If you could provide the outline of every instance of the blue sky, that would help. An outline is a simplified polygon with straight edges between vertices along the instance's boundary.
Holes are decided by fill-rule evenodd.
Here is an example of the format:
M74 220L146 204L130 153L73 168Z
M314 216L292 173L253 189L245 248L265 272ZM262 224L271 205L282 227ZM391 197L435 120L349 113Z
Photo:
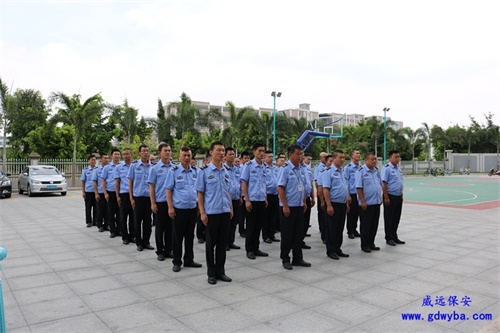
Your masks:
M85 98L99 92L111 103L120 104L125 98L145 116L155 116L158 97L164 102L177 100L184 90L194 100L222 104L231 99L237 106L272 107L271 90L281 91L283 95L277 102L278 109L297 107L299 103L310 103L312 109L320 112L361 113L367 115L382 115L384 106L392 108L388 115L414 128L425 122L446 127L454 124L467 125L469 113L482 123L486 112L494 112L496 123L500 123L500 24L497 1L323 1L283 0L143 1L0 1L0 77L14 88L37 88L47 97L52 91L62 91L68 94L79 93Z

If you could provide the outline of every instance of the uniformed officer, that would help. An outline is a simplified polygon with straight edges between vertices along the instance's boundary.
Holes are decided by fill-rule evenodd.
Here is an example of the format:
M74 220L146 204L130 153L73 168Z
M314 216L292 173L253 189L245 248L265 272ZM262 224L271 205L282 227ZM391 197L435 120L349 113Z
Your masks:
M318 173L316 177L317 192L318 192L317 196L319 201L317 205L322 205L321 210L318 208L318 218L321 212L322 216L321 220L319 220L319 226L321 238L324 244L326 244L326 198L324 196L322 185L322 178L327 168L331 167L333 160L333 156L329 154L325 156L324 162L324 166Z
M161 143L158 148L158 150L160 157L160 161L151 167L148 179L150 200L151 204L151 211L155 214L154 218L156 222L155 233L155 238L157 249L156 253L158 261L164 261L166 257L172 258L172 220L168 213L169 208L167 202L165 185L167 177L174 163L170 162L171 154L171 146L167 143Z
M226 249L230 220L233 215L231 200L230 185L230 177L227 171L223 166L224 150L224 145L220 142L213 142L210 147L210 153L212 156L212 162L202 168L198 174L195 187L197 191L199 208L201 219L206 228L206 253L208 284L216 284L217 279L226 282L233 281L225 273Z
M278 167L273 164L273 153L270 149L265 152L265 163L266 183L267 201L267 205L265 213L266 217L263 222L262 231L262 237L264 242L269 243L281 241L275 237L276 225L279 218L279 202L277 186Z
M314 184L312 171L310 167L302 161L300 165L304 172L306 176L305 191L306 189L306 200L307 208L304 213L304 233L302 241L302 245L301 245L303 249L311 249L311 247L306 244L304 240L308 231L310 223L311 208L315 205L315 199L313 189Z
M94 193L94 189L92 179L92 173L96 166L96 158L93 154L88 157L88 167L83 170L82 171L81 179L82 183L82 197L84 198L85 206L86 227L92 227L92 225L97 225L97 215L98 215L96 198Z
M114 174L116 166L120 164L121 153L119 149L115 148L111 150L111 156L112 162L104 167L101 175L101 179L104 196L107 202L108 208L108 224L110 231L110 238L113 238L120 234L119 223L119 209L116 192L115 185L115 179Z
M346 212L349 211L350 198L347 178L342 167L345 161L344 153L340 150L335 150L333 154L333 164L325 172L322 179L322 184L327 207L326 224L326 252L328 257L337 260L341 257L349 257L349 254L344 253L341 249L343 238L343 231L345 222Z
M206 226L202 223L200 215L197 216L196 230L196 234L198 241L198 243L204 243L205 241L205 232ZM211 161L212 160L212 156L208 153L207 153L203 162L204 166L208 165Z
M349 193L351 198L350 205L350 209L347 214L347 233L349 238L353 239L361 236L357 230L357 223L359 215L359 210L358 203L357 192L355 184L355 177L356 173L361 167L359 163L361 156L359 150L353 150L351 153L351 162L345 167L344 171L347 177L349 184Z
M129 181L127 177L129 171L132 164L132 156L130 148L126 148L122 151L123 162L116 166L114 174L115 182L115 190L119 207L120 232L122 236L122 242L126 245L131 242L135 243L134 219L132 207L129 194Z
M238 218L238 229L240 236L240 237L245 238L246 236L246 221L248 213L246 209L246 199L244 196L243 188L241 186L241 191L242 203L241 208L238 213L239 213ZM243 151L240 155L240 163L239 168L240 166L240 171L241 173L243 167L250 159L250 153L247 151Z
M100 159L100 165L94 169L92 176L92 180L94 184L94 195L96 200L98 204L98 215L97 226L99 232L104 232L104 230L109 230L108 225L107 202L104 196L101 179L102 171L105 166L109 163L109 158L107 154L101 152Z
M358 197L358 203L360 207L360 221L361 247L362 251L370 253L373 250L377 251L381 249L374 244L379 222L380 210L380 206L382 202L382 183L379 171L376 166L377 160L376 156L373 152L369 152L365 157L365 164L356 174L356 185Z
M323 195L323 191L318 186L318 182L317 182L320 172L326 168L326 160L327 152L321 152L319 156L320 160L319 164L315 167L313 172L316 190L317 198L317 212L318 224L323 244L325 241L322 230L324 229L325 212L326 207L324 204Z
M268 256L268 253L263 252L259 248L260 243L259 239L264 219L266 219L265 210L267 204L266 181L265 166L263 162L265 149L263 144L258 143L253 146L254 158L243 166L241 173L242 186L245 198L245 206L247 213L245 247L248 259L254 259L258 256Z
M403 201L403 179L402 172L398 165L400 161L399 151L393 150L389 152L389 161L383 169L381 178L383 183L382 187L384 199L384 216L385 238L388 245L394 246L397 244L405 244L405 242L399 239L397 232L402 211Z
M184 267L193 267L198 268L203 266L201 264L194 262L193 242L194 236L194 231L197 214L197 193L195 187L197 172L196 168L190 166L192 154L189 147L182 147L179 158L181 165L176 165L171 168L165 184L169 216L172 220L173 240L173 272L179 272L182 264L182 245L184 240L185 251L184 252Z
M223 164L230 176L230 186L233 211L233 217L231 218L229 234L228 235L228 244L225 250L236 249L240 249L240 246L234 244L235 238L236 228L238 224L238 218L242 203L241 192L241 175L240 168L234 164L235 157L236 157L234 148L228 146L225 150L225 163Z
M147 181L152 165L148 159L149 153L149 149L147 145L143 144L139 146L140 160L133 162L129 170L127 177L129 180L129 195L132 206L134 210L134 227L137 250L142 252L144 248L154 250L154 248L150 244L150 239L152 227L151 222L151 204L148 185Z
M292 145L288 147L289 161L282 166L279 170L277 183L280 202L281 242L281 251L280 256L284 269L291 270L295 266L310 267L311 264L303 260L302 250L301 246L304 235L304 213L307 208L306 199L306 189L305 191L306 176L304 171L300 164L303 152L301 146L297 145ZM291 262L289 254L292 249L293 258Z

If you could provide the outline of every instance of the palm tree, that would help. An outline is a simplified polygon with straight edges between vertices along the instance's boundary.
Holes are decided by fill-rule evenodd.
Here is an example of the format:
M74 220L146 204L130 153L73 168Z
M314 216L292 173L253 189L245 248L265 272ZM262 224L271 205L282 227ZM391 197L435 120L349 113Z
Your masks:
M425 122L421 124L424 126L420 128L423 138L425 141L427 149L427 160L430 161L431 157L432 134L432 132L430 126Z
M373 143L375 155L379 156L378 155L378 141L380 137L384 132L384 123L376 119L376 117L371 117L366 121L366 125L369 129L371 134L370 137ZM389 122L387 122L388 126Z
M0 118L0 125L3 129L3 145L2 164L2 168L5 172L6 168L6 157L7 159L6 150L7 118L7 114L11 112L16 108L14 96L11 94L7 86L0 77L0 100L1 98L0 105L1 109Z
M181 148L184 144L184 138L187 132L191 132L194 134L199 134L199 132L196 128L196 121L200 113L199 109L194 105L193 105L190 97L184 92L180 95L181 101L171 102L167 105L167 111L169 114L166 118L173 128L174 127L176 132L176 136L181 139Z
M424 134L422 130L420 128L414 131L414 130L409 127L405 127L404 129L403 127L404 133L404 134L408 140L412 153L412 162L415 158L415 147L423 140L425 140Z
M229 146L234 147L237 135L242 126L247 122L250 115L254 112L253 108L247 106L239 110L237 110L233 102L227 101L225 105L225 109L229 114L229 119L224 119L225 126L222 133L222 139L223 143Z
M98 121L104 109L103 100L100 94L97 94L90 97L82 104L80 95L76 94L71 97L61 92L55 92L50 95L49 100L50 106L54 103L59 103L61 106L54 117L56 121L71 125L74 127L73 143L73 159L72 186L76 186L75 172L76 174L76 152L78 139L82 137L85 130Z

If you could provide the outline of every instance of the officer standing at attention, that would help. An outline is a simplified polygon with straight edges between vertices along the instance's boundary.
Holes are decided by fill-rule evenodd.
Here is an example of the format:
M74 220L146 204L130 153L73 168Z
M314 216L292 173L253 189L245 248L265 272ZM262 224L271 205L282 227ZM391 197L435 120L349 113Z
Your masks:
M184 240L185 249L184 254L184 267L191 267L198 268L203 266L201 264L194 262L193 242L197 211L196 209L197 201L197 193L195 188L195 184L197 176L197 170L190 166L192 153L189 147L182 147L179 158L180 164L172 167L168 173L165 185L168 208L168 214L172 221L173 243L173 272L179 272L182 264L182 245Z
M105 198L107 202L108 208L108 225L110 229L110 238L113 238L120 234L119 229L119 209L115 187L115 182L114 175L115 169L120 163L121 154L118 148L113 148L111 154L112 163L105 166L102 171L101 178L102 186Z
M393 150L389 152L389 162L384 167L382 171L382 187L384 199L384 216L385 238L388 245L394 246L397 244L405 244L405 242L399 239L397 232L402 211L403 201L403 176L401 170L398 166L400 159L399 151Z
M102 171L105 166L109 163L109 158L107 154L102 153L100 156L100 165L94 169L92 176L92 180L94 184L94 193L98 206L98 215L97 226L99 232L104 232L104 230L109 230L108 224L107 202L104 196L101 179Z
M333 160L333 156L329 154L325 156L324 163L324 168L320 170L318 174L316 179L317 191L318 201L319 199L318 205L321 205L322 220L319 223L319 228L322 240L325 245L326 243L326 200L329 198L325 198L322 186L322 178L327 168L331 167ZM319 207L318 209L318 215L319 213Z
M241 196L241 175L240 168L234 164L235 156L235 150L231 147L227 147L225 150L225 162L223 165L226 169L230 177L230 188L232 200L233 216L230 222L230 228L228 236L228 244L225 250L236 249L240 249L240 246L234 245L235 239L236 228L238 224L238 218L240 209L243 202Z
M244 196L243 188L241 186L242 205L240 208L238 218L238 229L240 236L240 237L245 238L246 236L246 220L248 213L246 209L246 199ZM239 168L240 166L240 171L241 173L243 167L250 159L250 153L247 151L243 151L240 155L240 161Z
M172 220L168 213L169 208L167 202L165 185L167 177L174 164L170 162L171 152L171 146L167 143L161 143L158 148L158 150L160 157L160 161L152 166L148 177L149 191L151 206L151 210L154 214L155 222L155 238L157 249L157 260L164 261L166 257L172 258Z
M242 186L245 198L245 206L247 213L246 233L245 246L247 254L247 258L254 260L258 256L268 256L268 253L263 252L259 248L260 241L259 240L263 222L266 217L267 198L265 165L263 161L265 149L263 144L258 143L253 146L254 159L246 163L243 167L241 173Z
M262 238L265 243L279 242L280 240L275 237L275 233L277 221L279 218L279 201L277 189L277 177L279 168L273 164L273 152L268 149L265 153L265 164L266 182L267 202L267 206L265 212L266 217L263 222L262 231Z
M210 147L210 153L212 156L212 162L202 168L198 174L195 187L197 191L199 209L202 223L206 226L206 253L208 284L216 284L217 279L226 282L233 281L225 273L226 248L228 237L230 221L233 215L231 200L230 185L230 177L223 165L224 151L224 146L222 142L213 142Z
M357 192L355 184L355 178L356 172L362 167L358 164L361 158L360 152L357 150L353 150L351 154L351 163L345 167L344 171L347 177L349 184L349 193L351 198L350 205L350 209L347 214L347 233L349 238L353 239L361 236L357 230L357 224L359 213L358 200L357 196Z
M303 260L302 250L301 246L304 235L304 213L307 208L305 188L306 177L300 165L303 152L301 146L297 145L292 145L288 147L289 161L280 168L277 183L280 202L281 244L281 251L280 256L284 269L291 270L295 266L310 267L311 264ZM290 264L290 250L292 250L293 259Z
M114 172L115 184L115 191L117 196L117 200L119 208L120 225L120 229L123 244L127 245L131 242L135 243L134 219L133 215L133 211L130 200L129 193L129 183L127 175L132 164L132 156L130 148L125 148L122 153L123 163L117 165Z
M328 168L323 177L322 182L327 209L326 222L326 251L329 258L337 260L341 257L349 257L349 254L343 253L341 249L343 238L343 231L345 222L346 212L349 211L350 198L347 178L342 167L345 161L344 153L340 150L335 150L333 154L333 162L332 166Z
M155 250L150 244L150 239L152 227L151 222L151 204L148 185L147 181L152 165L148 159L149 153L149 149L147 145L142 144L139 148L140 160L134 162L130 168L127 177L129 180L129 195L132 206L134 210L134 227L137 250L142 252L144 248L151 250Z
M377 251L381 249L376 246L374 242L378 228L380 213L380 206L382 202L382 182L379 171L376 166L377 162L377 157L373 152L369 152L365 157L365 164L356 174L356 185L358 197L358 203L360 207L360 220L361 242L361 250L368 253L373 250Z
M89 166L83 170L80 180L82 181L82 196L84 199L85 205L85 209L86 225L89 229L93 225L97 225L97 217L98 213L97 208L97 202L94 193L92 178L93 171L96 166L96 159L94 155L90 155L88 158L88 162Z
M305 189L306 191L306 200L307 208L304 213L304 233L302 243L302 249L311 249L311 246L307 245L304 240L308 231L310 223L311 208L315 205L315 200L313 192L313 188L314 184L312 171L311 170L306 163L304 163L305 157L300 164L306 177Z
M317 190L316 192L317 196L317 212L318 224L321 235L322 240L324 243L324 237L322 232L325 218L325 212L326 206L322 203L324 203L323 198L323 191L318 187L318 183L317 181L321 171L326 168L326 160L327 152L321 152L319 156L320 160L319 164L315 167L313 172L314 178L315 186Z

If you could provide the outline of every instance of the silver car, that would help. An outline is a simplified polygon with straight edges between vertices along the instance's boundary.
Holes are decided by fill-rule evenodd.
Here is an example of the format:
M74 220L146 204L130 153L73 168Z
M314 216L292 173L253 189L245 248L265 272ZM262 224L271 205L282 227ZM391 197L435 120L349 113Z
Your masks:
M25 190L30 197L37 193L61 193L62 196L66 195L67 191L67 184L66 180L56 167L45 165L32 165L25 168L19 176L18 185L18 190L19 194L23 194Z

